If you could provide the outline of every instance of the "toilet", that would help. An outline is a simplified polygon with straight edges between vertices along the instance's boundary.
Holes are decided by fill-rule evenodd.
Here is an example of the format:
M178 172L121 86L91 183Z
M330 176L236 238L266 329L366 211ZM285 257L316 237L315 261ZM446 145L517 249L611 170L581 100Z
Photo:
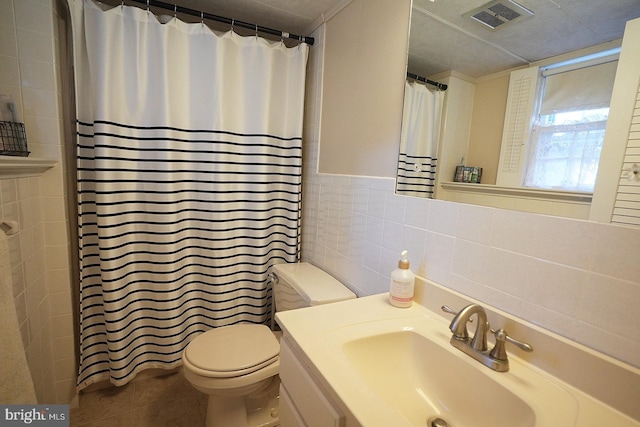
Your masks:
M242 323L213 329L201 334L190 342L183 352L182 357L184 375L194 388L208 395L206 427L264 427L279 425L277 405L279 381L279 343L275 333L265 325ZM283 311L357 298L355 294L330 275L309 263L276 264L271 268L275 306L274 311Z

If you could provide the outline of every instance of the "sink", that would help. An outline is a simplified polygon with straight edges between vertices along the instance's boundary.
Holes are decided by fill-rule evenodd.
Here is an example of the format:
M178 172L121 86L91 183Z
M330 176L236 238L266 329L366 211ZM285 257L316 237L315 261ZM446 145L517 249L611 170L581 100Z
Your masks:
M365 382L402 413L414 425L426 425L424 421L435 416L444 420L452 427L479 425L497 427L534 427L536 418L533 409L519 397L500 384L484 375L469 363L461 362L432 341L413 331L399 331L350 341L344 345L343 350Z
M577 402L567 391L540 372L513 357L511 371L504 373L492 371L450 345L447 324L417 317L353 325L326 333L327 342L336 360L353 372L354 389L350 393L368 394L371 411L376 406L387 406L403 419L408 426L430 426L471 427L479 426L510 427L573 426L577 416Z

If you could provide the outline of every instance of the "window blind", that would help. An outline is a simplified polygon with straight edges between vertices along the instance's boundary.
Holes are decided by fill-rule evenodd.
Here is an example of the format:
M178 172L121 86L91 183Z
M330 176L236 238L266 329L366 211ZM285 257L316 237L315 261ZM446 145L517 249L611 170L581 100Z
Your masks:
M585 68L575 69L546 76L544 94L541 105L540 114L545 115L561 112L600 108L604 108L609 106L618 61L610 61Z

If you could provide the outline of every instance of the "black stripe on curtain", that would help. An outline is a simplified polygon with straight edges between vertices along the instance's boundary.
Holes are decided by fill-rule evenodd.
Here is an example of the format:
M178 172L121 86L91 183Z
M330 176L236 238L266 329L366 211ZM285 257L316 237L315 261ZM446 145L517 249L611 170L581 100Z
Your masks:
M396 190L399 194L416 196L426 198L432 198L434 193L437 159L427 156L412 156L405 153L399 153Z
M181 129L170 127L142 127L103 121L78 124L78 182L81 271L81 369L79 383L94 375L110 371L113 382L125 379L139 369L178 363L184 348L195 335L212 328L243 322L269 323L272 303L267 283L268 268L276 262L296 262L299 257L301 180L301 137L285 138L272 135L236 133L202 129Z

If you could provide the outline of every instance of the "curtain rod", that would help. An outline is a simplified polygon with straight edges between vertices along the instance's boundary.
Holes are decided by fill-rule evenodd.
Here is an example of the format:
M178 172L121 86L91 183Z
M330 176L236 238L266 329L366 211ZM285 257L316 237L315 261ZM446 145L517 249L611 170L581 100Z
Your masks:
M179 13L215 21L224 23L232 26L237 26L280 37L298 41L310 45L314 45L314 37L301 36L282 31L269 28L241 21L191 9L177 5L155 0L128 0L137 3L146 5L148 7L156 7L174 12L174 14Z
M443 90L447 90L448 85L425 78L412 73L407 72L407 77L426 83L435 86L439 89L445 91Z

